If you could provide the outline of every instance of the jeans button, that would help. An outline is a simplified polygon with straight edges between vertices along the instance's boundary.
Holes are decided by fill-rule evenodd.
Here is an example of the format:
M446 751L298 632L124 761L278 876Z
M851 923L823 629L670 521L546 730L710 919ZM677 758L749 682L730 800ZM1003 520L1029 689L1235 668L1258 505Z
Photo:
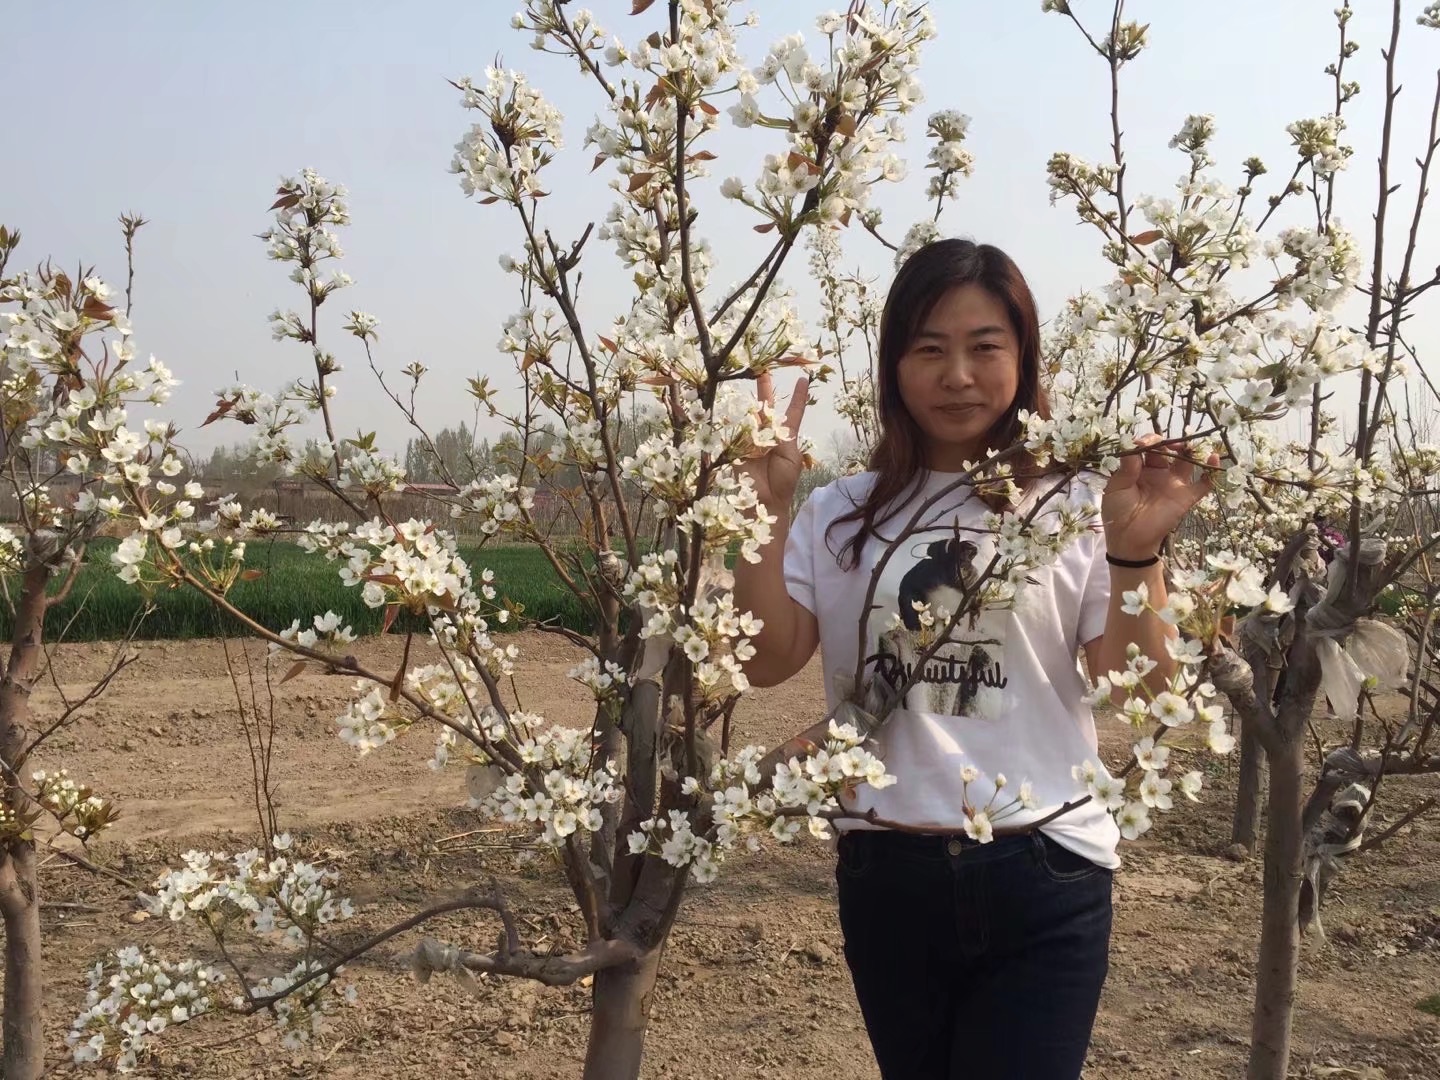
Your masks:
M957 856L961 854L963 847L961 841L957 838L951 838L947 844L947 851L952 856Z

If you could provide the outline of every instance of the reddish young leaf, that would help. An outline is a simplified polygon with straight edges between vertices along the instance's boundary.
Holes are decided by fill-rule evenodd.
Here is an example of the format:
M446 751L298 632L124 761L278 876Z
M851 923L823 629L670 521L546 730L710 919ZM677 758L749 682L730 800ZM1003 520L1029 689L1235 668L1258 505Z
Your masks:
M272 211L278 209L288 209L298 204L301 200L301 195L294 193L284 195L275 201L269 209Z
M239 576L240 580L251 581L256 580L264 576L264 571L256 568L249 568L242 571Z
M654 0L633 0L631 15L637 15L642 14L653 4Z
M90 296L82 307L82 314L88 318L100 321L108 321L114 317L114 309L97 298Z
M1132 242L1139 246L1144 246L1155 242L1163 237L1163 232L1160 230L1150 230L1131 237Z
M288 682L300 675L307 667L308 661L302 659L292 665L280 681L281 684Z
M632 193L638 190L647 184L655 175L653 172L642 172L633 174L630 179L628 187L628 191Z

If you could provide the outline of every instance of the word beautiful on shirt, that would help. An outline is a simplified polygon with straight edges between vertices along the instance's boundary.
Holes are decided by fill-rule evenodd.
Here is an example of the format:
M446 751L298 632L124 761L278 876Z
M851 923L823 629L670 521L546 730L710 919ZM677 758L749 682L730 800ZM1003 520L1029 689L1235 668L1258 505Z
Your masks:
M999 661L992 659L979 642L967 644L968 655L933 655L917 669L916 660L906 660L891 652L882 650L868 658L867 663L873 663L875 674L893 687L908 684L954 685L959 687L961 700L972 700L982 687L1002 689L1009 684Z

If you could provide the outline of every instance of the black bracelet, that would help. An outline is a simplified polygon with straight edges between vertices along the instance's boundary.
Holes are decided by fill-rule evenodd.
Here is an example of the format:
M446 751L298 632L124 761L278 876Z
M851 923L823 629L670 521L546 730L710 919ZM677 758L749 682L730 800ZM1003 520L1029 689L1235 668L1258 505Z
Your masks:
M1106 552L1106 562L1113 566L1129 569L1144 569L1158 564L1162 558L1158 554L1144 560L1129 560L1116 557Z

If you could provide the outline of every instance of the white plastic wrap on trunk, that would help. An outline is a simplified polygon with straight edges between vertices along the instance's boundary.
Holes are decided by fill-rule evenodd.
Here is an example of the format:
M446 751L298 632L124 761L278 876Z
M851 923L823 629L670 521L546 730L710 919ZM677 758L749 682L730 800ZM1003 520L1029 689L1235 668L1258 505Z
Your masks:
M1348 722L1355 719L1361 692L1369 681L1371 690L1386 691L1398 689L1406 684L1409 671L1409 656L1406 638L1400 631L1374 620L1363 619L1357 621L1343 648L1334 638L1321 638L1316 646L1321 668L1321 688L1339 719Z

